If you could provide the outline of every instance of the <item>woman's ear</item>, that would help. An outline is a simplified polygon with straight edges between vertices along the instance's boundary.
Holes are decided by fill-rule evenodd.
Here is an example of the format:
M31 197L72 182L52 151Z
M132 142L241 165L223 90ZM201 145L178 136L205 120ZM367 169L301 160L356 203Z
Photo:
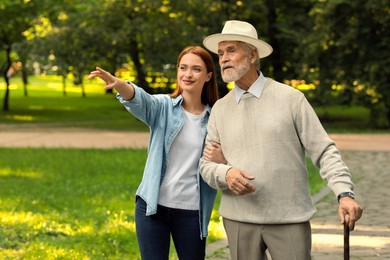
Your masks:
M210 82L208 81L210 80L212 76L212 72L209 72L208 74L208 78L206 82Z

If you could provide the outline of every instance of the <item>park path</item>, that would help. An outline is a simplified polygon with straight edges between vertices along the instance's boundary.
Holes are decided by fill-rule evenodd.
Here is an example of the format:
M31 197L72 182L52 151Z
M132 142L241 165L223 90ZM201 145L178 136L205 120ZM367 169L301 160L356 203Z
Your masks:
M146 148L148 144L149 133L145 132L110 131L80 128L63 128L49 127L45 128L39 127L19 127L0 124L0 147L47 147L52 148L57 147L64 148L68 147L79 148L124 148L128 147L137 148ZM390 151L390 134L330 134L331 138L335 141L340 150L377 151Z
M355 184L355 189L359 203L364 207L364 213L362 219L358 222L355 230L351 234L350 242L351 246L351 259L390 259L390 226L389 222L390 210L390 204L388 198L388 193L390 186L390 134L330 134L331 138L335 141L352 173ZM99 148L103 149L114 148L147 148L149 134L138 132L126 132L91 130L72 128L10 128L0 124L0 147L44 147L51 148L55 147L68 148ZM318 212L312 220L313 246L312 255L314 260L332 260L343 259L343 230L337 219L337 205L333 194L326 189L313 197ZM208 260L228 260L229 256L226 238L208 245Z

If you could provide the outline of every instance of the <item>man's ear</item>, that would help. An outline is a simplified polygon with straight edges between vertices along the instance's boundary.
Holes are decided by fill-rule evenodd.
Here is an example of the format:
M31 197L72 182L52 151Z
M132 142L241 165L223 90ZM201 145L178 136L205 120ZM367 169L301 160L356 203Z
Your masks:
M258 58L259 58L257 49L255 48L254 48L251 53L251 57L250 62L251 60L251 64L254 64Z

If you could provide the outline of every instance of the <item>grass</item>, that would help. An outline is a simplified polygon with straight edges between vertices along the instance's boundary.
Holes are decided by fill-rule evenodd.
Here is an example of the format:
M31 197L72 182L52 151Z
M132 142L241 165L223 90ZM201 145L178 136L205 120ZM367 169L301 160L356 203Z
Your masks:
M0 256L11 259L37 259L41 257L48 259L139 259L138 250L135 233L134 214L134 195L142 176L143 166L146 159L146 150L116 149L107 150L89 149L44 149L22 148L0 148L0 197L1 201L0 214ZM220 193L212 216L209 241L214 241L223 237L224 233L220 218L217 211L219 204ZM318 175L315 169L311 168L311 175Z
M0 217L0 244L1 258L16 259L139 259L135 234L134 217L134 195L141 178L146 156L146 150L136 150L118 149L112 150L50 149L0 149L0 194L1 198Z
M24 96L22 84L17 80L14 81L18 84L11 84L9 103L10 110L7 112L0 112L0 123L18 125L36 125L47 126L91 128L117 130L144 131L148 131L147 127L124 109L123 105L118 102L114 94L106 94L103 88L103 82L96 80L86 81L85 88L87 93L85 98L81 97L81 87L73 87L71 82L68 82L67 95L63 96L61 78L55 76L45 77L31 78L31 84L28 88L28 97ZM0 95L4 95L5 83L0 81Z
M134 218L134 195L141 179L147 150L117 149L100 150L96 149L57 149L23 148L0 148L0 220L0 255L2 259L140 259L136 240ZM221 220L217 212L220 197L219 193L211 221L209 242L217 240L224 236ZM315 169L311 168L311 175L318 175ZM172 253L173 260L176 254Z
M370 112L368 108L360 106L333 106L329 107L320 107L314 108L323 125L325 129L329 132L339 132L337 133L346 132L382 132L379 130L373 130L369 129L369 123Z
M325 180L322 179L319 173L319 170L313 165L312 161L308 158L306 159L306 163L309 175L308 173L308 175L310 192L312 195L322 190L326 185L326 184Z

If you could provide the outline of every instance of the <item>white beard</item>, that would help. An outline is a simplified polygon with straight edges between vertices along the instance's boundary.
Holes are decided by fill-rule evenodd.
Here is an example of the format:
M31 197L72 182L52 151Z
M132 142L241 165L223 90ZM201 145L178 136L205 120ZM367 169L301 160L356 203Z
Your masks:
M240 78L250 70L250 63L249 58L245 58L245 60L243 61L241 66L233 69L229 69L232 71L228 71L224 70L222 72L222 77L223 81L227 83L239 80Z

